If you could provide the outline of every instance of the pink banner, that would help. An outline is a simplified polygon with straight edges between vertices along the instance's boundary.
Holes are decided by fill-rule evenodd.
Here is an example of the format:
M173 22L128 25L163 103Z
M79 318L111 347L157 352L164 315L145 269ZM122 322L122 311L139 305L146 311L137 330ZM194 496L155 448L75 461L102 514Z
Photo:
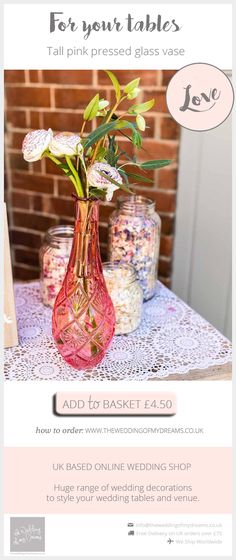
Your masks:
M5 512L13 514L59 513L83 514L160 513L178 513L225 514L231 512L231 448L225 448L15 448L5 448Z

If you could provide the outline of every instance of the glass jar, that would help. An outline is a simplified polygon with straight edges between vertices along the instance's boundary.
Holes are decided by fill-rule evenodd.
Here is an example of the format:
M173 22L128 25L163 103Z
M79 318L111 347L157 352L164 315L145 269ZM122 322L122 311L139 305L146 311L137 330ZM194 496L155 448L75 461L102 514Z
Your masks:
M71 251L74 232L73 226L68 225L52 226L46 233L43 245L40 250L40 267L41 271L40 286L41 297L44 304L48 306L53 307L55 299L62 285L66 272Z
M114 263L106 262L108 263L103 263L103 273L108 291L114 305L116 319L115 334L127 334L135 330L139 326L141 319L143 297L143 293L134 267L128 264Z
M135 195L125 196L117 198L117 208L111 215L109 221L109 238L108 247L109 261L124 262L132 264L136 269L143 291L144 300L148 300L154 295L157 276L161 229L161 220L155 209L155 202L142 196Z

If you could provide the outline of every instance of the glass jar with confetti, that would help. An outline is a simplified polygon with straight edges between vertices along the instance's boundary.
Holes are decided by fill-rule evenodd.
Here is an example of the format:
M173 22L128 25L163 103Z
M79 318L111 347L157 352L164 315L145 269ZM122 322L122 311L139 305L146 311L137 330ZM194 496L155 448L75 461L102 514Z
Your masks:
M69 225L62 225L49 228L45 235L44 242L40 250L40 267L41 271L40 286L41 297L43 304L50 307L54 306L55 299L62 285L66 272L71 251L74 232L74 228Z
M130 333L137 329L140 324L141 320L143 297L143 293L134 267L128 264L106 262L108 263L103 263L103 273L108 291L114 307L116 320L115 329L115 334L117 335Z
M145 197L137 195L118 197L117 202L117 209L111 214L109 222L109 240L108 249L109 261L124 262L132 264L136 270L143 290L144 300L148 300L154 295L157 276L160 243L161 227L161 220L155 209L155 202Z

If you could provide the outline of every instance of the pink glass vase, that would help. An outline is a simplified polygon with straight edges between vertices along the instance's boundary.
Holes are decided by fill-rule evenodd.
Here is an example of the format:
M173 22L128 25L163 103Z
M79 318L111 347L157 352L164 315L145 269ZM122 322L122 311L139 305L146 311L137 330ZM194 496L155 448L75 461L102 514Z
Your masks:
M64 360L78 370L91 368L97 365L103 358L114 334L115 324L115 314L112 302L108 293L102 271L98 234L98 221L99 201L76 199L76 218L73 244L66 275L62 287L57 296L53 309L52 330L54 339L57 347Z

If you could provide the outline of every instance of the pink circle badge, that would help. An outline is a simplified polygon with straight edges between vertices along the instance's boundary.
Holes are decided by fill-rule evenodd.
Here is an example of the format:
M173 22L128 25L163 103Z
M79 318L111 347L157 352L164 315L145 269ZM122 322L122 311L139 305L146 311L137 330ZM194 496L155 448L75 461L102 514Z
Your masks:
M232 111L234 100L234 91L230 80L223 71L212 65L203 63L193 63L182 68L172 78L168 86L166 96L169 111L173 118L182 126L188 129L196 131L203 131L215 128L224 122Z

